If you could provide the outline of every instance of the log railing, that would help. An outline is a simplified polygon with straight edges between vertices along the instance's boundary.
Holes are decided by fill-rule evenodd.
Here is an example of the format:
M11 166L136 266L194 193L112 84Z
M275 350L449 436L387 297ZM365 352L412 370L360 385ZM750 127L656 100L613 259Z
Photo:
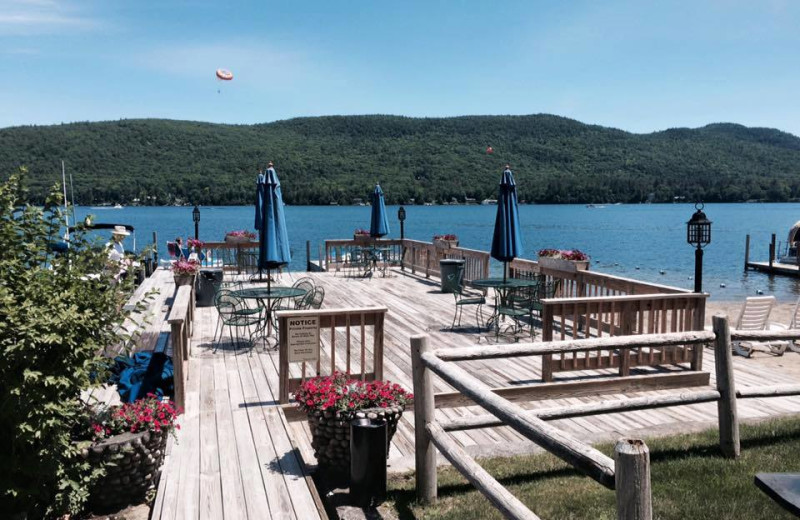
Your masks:
M610 336L621 336L702 330L705 322L705 302L708 295L695 293L677 293L573 298L556 298L543 300L542 323L542 337L544 341ZM572 353L554 358L548 354L543 360L542 377L544 381L552 381L554 372L609 368L618 368L621 376L628 376L631 367L689 363L693 370L700 370L702 366L702 347L695 345L680 345L667 348L656 347L619 352L613 350L591 353L587 352L582 356Z
M427 336L414 336L411 340L415 416L417 499L428 504L437 498L436 448L480 491L495 505L506 518L531 519L539 518L504 488L449 437L448 432L505 425L509 426L605 486L616 491L617 518L624 520L652 520L652 495L650 485L649 452L644 442L636 439L620 439L615 446L613 460L557 429L548 426L545 421L574 417L703 403L717 401L720 449L727 458L737 458L740 453L737 399L800 395L800 383L736 389L733 369L731 341L788 341L800 339L800 330L766 331L730 331L727 316L713 316L713 332L705 330L521 344L435 350L429 346ZM716 389L709 389L531 410L525 410L504 397L503 389L491 389L453 362L526 356L580 353L598 350L629 350L654 347L669 348L681 345L703 345L713 342L715 350ZM434 373L464 394L465 405L478 404L491 413L486 415L474 415L438 422L434 416L440 394L434 394L433 379ZM561 383L547 383L538 387L556 387ZM570 397L568 393L560 392L557 397ZM705 377L704 387L709 381L709 373ZM613 393L615 386L606 385Z
M368 381L383 379L384 328L385 314L389 311L384 306L364 308L293 311L278 311L277 316L279 327L279 400L281 404L289 403L289 394L294 392L307 377L332 374L336 370L343 372L354 378ZM312 362L303 361L290 363L291 335L291 328L297 326L295 321L314 317L319 326L319 341L316 360Z
M174 375L174 394L176 405L181 408L185 408L185 383L189 376L188 371L188 362L191 352L190 341L193 331L193 324L195 307L194 288L193 284L181 286L177 288L167 320L170 326L170 338L172 346L172 356Z

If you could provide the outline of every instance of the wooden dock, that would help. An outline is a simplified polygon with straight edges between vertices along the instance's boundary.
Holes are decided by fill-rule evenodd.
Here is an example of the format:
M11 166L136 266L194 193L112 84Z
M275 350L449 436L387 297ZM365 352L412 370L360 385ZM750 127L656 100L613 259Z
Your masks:
M800 277L800 266L796 265L773 262L770 266L770 262L746 262L747 269L749 269L770 274L775 274L787 276Z
M215 351L212 341L217 319L215 308L197 308L189 363L185 414L181 417L177 443L170 441L152 518L296 518L300 520L325 517L308 474L315 464L307 422L278 406L278 353L259 346L250 350L235 350L225 342ZM384 330L384 377L411 389L410 337L426 333L436 349L485 344L492 340L474 329L450 332L454 302L453 295L440 293L437 279L411 275L393 267L386 278L346 278L331 272L282 274L281 285L289 285L300 276L310 276L327 291L323 308L349 308L381 305L388 308ZM552 423L581 440L596 443L624 436L647 437L717 427L717 410L715 402L695 405L558 420ZM540 357L459 362L460 366L487 384L496 387L540 383L542 378ZM452 433L458 444L473 456L510 455L537 451L536 446L507 426ZM739 357L734 359L736 383L740 387L797 382L788 368ZM765 399L749 399L739 403L739 415L742 420L758 420L800 412L800 396ZM414 413L405 413L391 445L389 471L408 471L414 466ZM596 397L565 396L521 404L527 408L563 406L632 396L608 394ZM555 381L593 380L618 373L610 369L555 374ZM486 414L477 406L437 409L437 421ZM714 351L705 348L704 364L714 386ZM336 340L337 368L344 369L345 356L338 351L345 342ZM169 293L174 290L169 277L161 277L160 289ZM433 380L436 393L453 390L440 379ZM632 368L632 375L646 371L652 373L653 368ZM472 317L464 315L465 325L471 325ZM659 392L640 392L634 395L653 395ZM655 370L679 370L672 366ZM331 345L323 340L323 351ZM293 377L299 368L293 365Z

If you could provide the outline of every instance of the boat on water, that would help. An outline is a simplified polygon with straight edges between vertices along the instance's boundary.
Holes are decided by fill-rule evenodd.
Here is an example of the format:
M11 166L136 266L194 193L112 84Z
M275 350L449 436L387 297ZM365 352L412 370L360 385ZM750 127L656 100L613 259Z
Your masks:
M782 255L778 255L778 263L798 265L798 241L800 241L800 220L793 225L788 234L787 241Z
M586 204L586 208L590 208L601 209L606 207L605 205L599 204Z
M485 199L481 201L481 205L495 205L497 204L497 200L495 199Z

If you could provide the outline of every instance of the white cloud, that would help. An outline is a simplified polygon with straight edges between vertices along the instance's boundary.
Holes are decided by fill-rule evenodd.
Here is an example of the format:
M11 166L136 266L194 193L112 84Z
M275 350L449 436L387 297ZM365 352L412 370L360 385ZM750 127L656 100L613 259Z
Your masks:
M100 25L98 20L84 14L71 4L49 0L0 0L0 35L13 35L20 36L51 33L65 29L84 30L95 28Z

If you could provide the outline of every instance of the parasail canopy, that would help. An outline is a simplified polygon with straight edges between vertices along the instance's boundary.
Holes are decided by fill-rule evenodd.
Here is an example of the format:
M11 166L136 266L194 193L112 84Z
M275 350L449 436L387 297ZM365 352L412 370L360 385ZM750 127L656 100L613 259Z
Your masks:
M221 69L221 68L216 70L216 77L221 80L225 81L229 81L233 79L233 75L232 72L226 69Z

